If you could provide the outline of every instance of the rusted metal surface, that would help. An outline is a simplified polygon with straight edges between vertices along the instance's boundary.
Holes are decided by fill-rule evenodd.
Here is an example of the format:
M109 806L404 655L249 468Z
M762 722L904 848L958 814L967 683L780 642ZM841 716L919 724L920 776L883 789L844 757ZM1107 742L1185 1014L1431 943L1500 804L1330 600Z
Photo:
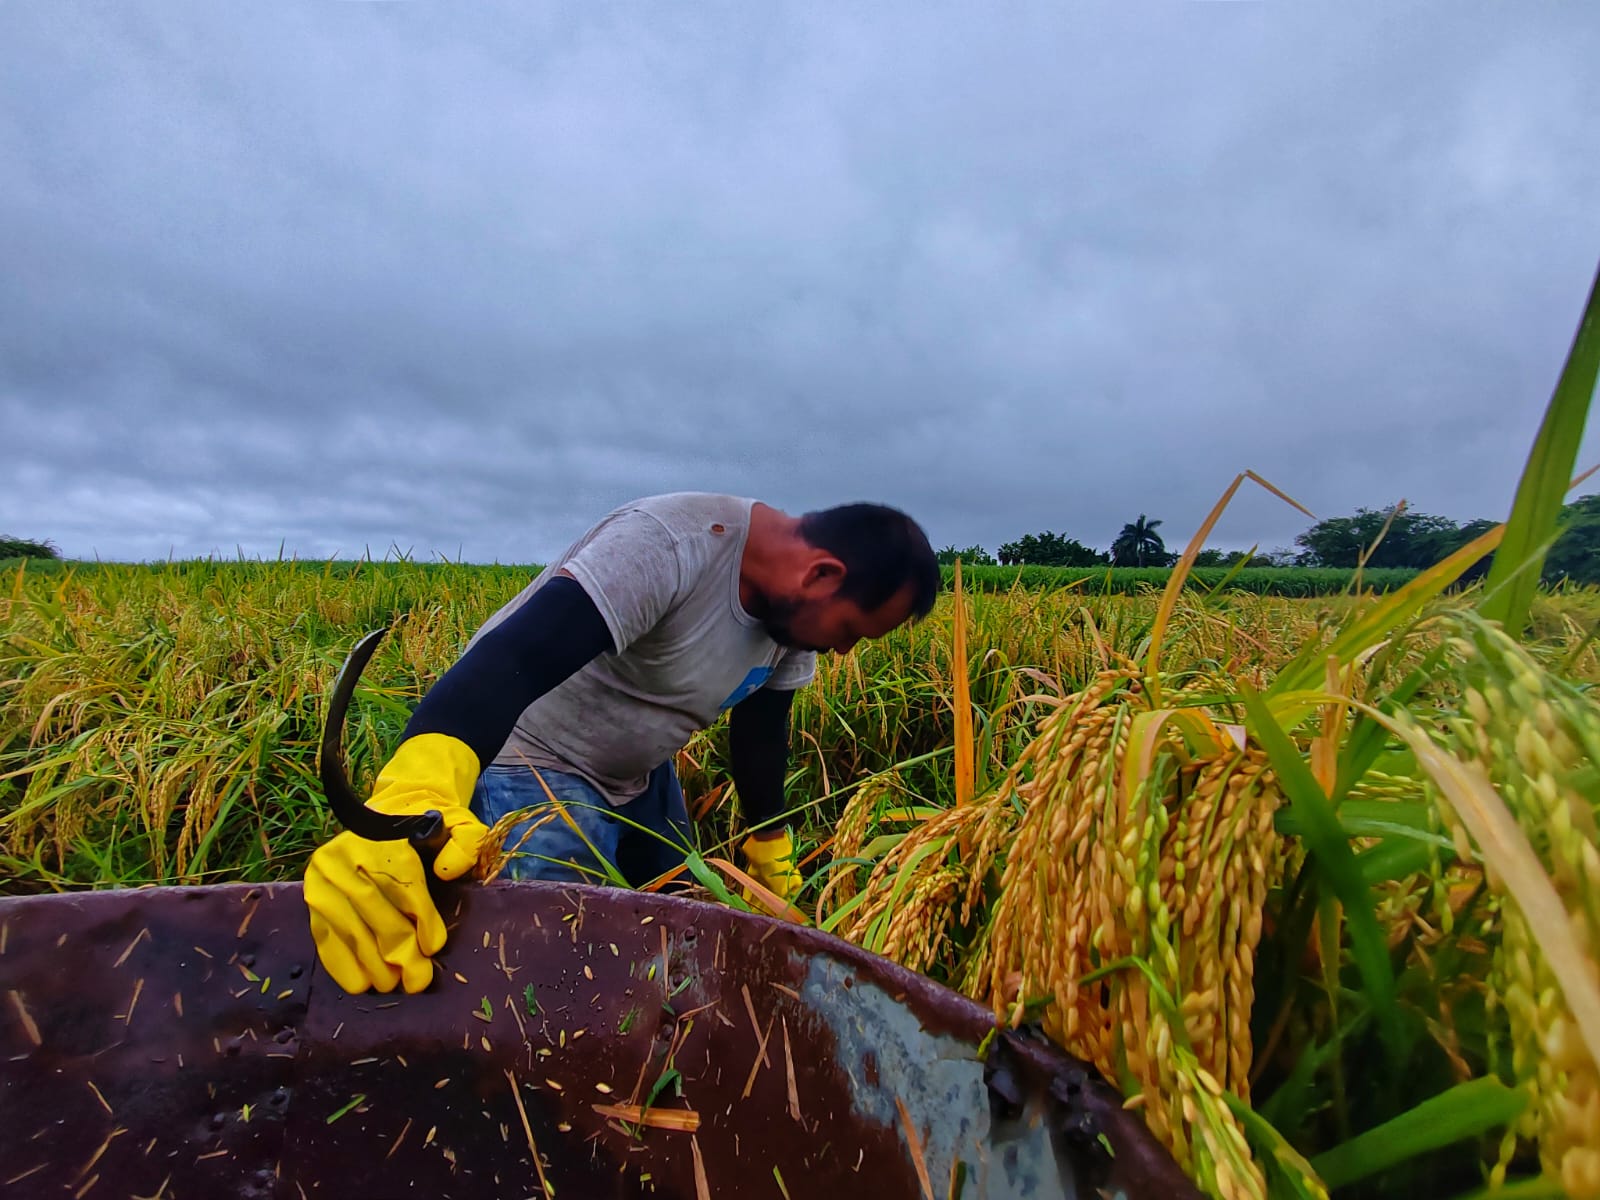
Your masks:
M1093 1071L1025 1033L992 1033L991 1015L965 998L825 934L684 899L561 884L509 883L451 889L444 912L453 932L433 988L419 995L347 995L318 968L298 885L164 889L0 900L0 1193L8 1197L441 1197L907 1197L1197 1196L1163 1151ZM617 1119L615 1106L648 1103L672 1129Z

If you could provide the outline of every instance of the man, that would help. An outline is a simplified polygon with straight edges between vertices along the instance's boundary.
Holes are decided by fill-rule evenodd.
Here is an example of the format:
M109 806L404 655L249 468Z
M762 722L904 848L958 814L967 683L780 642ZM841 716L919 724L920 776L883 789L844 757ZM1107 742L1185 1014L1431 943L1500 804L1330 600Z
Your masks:
M489 620L420 702L368 800L372 808L402 815L438 809L450 836L432 866L439 879L456 879L472 870L489 825L507 813L560 800L562 815L542 814L511 830L509 845L533 828L507 873L512 877L593 881L614 871L637 885L682 864L689 842L688 816L671 760L693 735L730 709L730 770L750 831L741 848L753 877L785 900L801 887L790 834L780 824L793 692L812 681L816 653L846 653L862 638L877 638L930 612L940 586L939 568L923 530L904 513L877 504L853 504L793 517L750 498L683 492L642 499L609 513ZM419 858L406 843L367 841L345 831L312 854L303 888L315 943L326 970L349 992L425 989L446 936Z

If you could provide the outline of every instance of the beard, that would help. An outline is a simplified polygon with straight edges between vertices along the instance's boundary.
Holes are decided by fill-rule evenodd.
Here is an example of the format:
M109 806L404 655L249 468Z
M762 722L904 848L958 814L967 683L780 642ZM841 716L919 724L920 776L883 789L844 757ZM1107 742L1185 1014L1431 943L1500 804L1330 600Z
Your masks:
M797 638L792 627L793 619L800 609L800 602L792 599L761 596L753 606L751 614L760 621L766 634L774 643L787 649L816 651L818 648Z

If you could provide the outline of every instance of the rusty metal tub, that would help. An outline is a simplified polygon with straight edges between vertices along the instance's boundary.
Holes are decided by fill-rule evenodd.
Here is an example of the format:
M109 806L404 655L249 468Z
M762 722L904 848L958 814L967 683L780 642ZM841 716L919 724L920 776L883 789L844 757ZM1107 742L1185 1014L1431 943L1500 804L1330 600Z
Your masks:
M10 1198L391 1197L926 1197L1198 1196L1168 1157L1093 1071L1024 1031L996 1031L990 1013L959 995L818 931L680 898L540 882L454 888L445 906L452 933L433 987L422 995L347 995L319 969L298 885L222 886L0 899L0 1194Z

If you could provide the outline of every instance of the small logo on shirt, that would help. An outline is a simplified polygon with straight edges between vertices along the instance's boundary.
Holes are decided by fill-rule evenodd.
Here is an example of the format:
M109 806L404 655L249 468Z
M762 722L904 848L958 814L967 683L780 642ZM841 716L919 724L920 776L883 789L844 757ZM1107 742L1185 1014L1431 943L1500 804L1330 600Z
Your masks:
M761 687L772 674L773 668L768 665L751 669L740 684L720 706L720 710L725 710L739 703Z

